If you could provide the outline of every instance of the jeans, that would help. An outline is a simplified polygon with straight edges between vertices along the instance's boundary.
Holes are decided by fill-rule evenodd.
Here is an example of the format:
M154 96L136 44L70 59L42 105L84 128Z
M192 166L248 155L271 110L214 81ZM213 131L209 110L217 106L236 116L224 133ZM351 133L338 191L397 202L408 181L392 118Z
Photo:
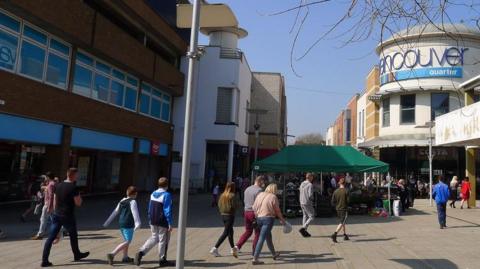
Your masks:
M257 218L257 221L260 231L259 239L256 246L254 253L254 259L258 259L259 256L261 252L263 245L264 242L266 241L269 249L273 256L274 254L275 256L275 249L273 244L271 231L273 227L274 221L274 217L259 217L261 218Z
M303 216L302 227L305 229L307 229L310 223L314 220L315 214L315 210L313 206L314 205L301 205L302 213L303 211Z
M248 239L249 239L253 232L255 232L254 238L252 244L252 253L254 253L256 245L258 241L259 235L259 231L258 226L255 230L252 224L255 219L255 215L253 211L245 211L244 214L244 219L245 231L241 236L238 242L237 241L237 246L240 250L245 243Z
M74 216L68 217L63 217L52 214L52 224L50 228L50 232L48 238L45 243L43 252L42 261L47 263L49 256L50 252L53 242L56 238L62 227L62 226L68 231L69 235L71 248L74 255L74 257L78 257L81 253L79 249L78 242L78 237L76 223Z
M228 237L228 241L232 249L234 246L234 242L233 240L234 232L233 228L235 216L233 215L222 215L222 217L224 224L224 230L222 234L215 245L216 249L217 248L222 244L224 240Z
M446 202L444 203L437 203L437 206L438 220L441 227L446 227Z
M144 244L139 250L145 254L147 254L157 243L158 245L158 251L160 259L162 259L166 258L166 253L169 239L169 235L168 228L162 227L160 226L150 225L152 235L151 236Z
M47 205L44 205L42 209L42 213L40 219L40 224L39 229L37 234L38 236L42 236L46 230L47 224L50 220L50 218L51 214L48 211Z

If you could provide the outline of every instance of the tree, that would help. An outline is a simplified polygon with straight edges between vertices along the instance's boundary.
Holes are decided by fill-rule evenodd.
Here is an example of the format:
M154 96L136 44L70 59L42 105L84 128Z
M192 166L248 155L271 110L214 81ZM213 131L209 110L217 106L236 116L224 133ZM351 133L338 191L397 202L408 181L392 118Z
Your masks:
M325 140L324 140L322 135L318 133L311 133L309 134L302 135L298 137L297 137L295 141L295 145L307 145L305 144L314 145L323 145L325 144Z

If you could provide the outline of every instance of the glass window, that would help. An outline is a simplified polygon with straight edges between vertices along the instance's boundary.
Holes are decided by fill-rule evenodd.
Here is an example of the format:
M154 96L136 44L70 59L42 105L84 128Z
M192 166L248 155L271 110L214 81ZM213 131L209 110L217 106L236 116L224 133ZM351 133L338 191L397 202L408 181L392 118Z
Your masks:
M124 87L121 83L115 82L117 81L112 80L111 84L110 101L111 103L119 106L123 106L124 88Z
M414 124L415 122L415 94L410 94L408 95L404 95L400 96L400 108L401 106L400 123L403 124Z
M92 75L92 71L88 69L77 64L75 67L73 90L75 92L83 95L90 96L91 88Z
M145 114L149 114L150 110L150 96L146 94L142 93L140 99L140 112Z
M435 120L436 117L444 114L449 112L449 94L447 93L432 93L431 96L431 120Z
M128 83L133 86L136 87L138 86L138 80L129 76L128 78L127 76L127 83Z
M128 87L127 86L125 97L125 102L124 107L131 110L136 110L137 96L137 92L135 89Z
M162 106L162 112L161 119L168 122L170 121L170 104L166 103L163 103Z
M160 91L156 90L152 90L153 97L154 96L155 96L159 98L162 98L162 95Z
M112 75L116 78L123 81L125 80L125 74L120 71L119 71L115 69L112 70Z
M156 118L160 118L161 110L161 103L158 99L154 98L152 98L151 105L151 116L155 117Z
M105 101L108 101L109 89L110 80L106 77L102 75L96 73L95 77L94 90L93 88L92 96L93 98Z
M54 39L51 39L50 42L50 48L55 50L60 53L66 55L64 56L69 56L70 52L70 48L62 43Z
M68 64L68 60L62 57L55 55L57 54L50 53L48 57L48 63L47 68L46 81L57 86L64 88L66 88Z
M107 74L110 74L111 68L107 65L100 62L96 61L96 69L103 72Z
M77 60L80 62L90 66L93 66L93 59L90 57L82 53L78 52L76 56Z
M382 125L383 127L387 127L390 126L390 98L388 97L386 97L382 99Z
M19 32L20 28L20 22L1 12L0 13L0 25L1 25L7 28L16 32Z
M217 96L216 113L216 123L223 124L227 124L231 123L232 119L232 107L233 89L229 88L218 88Z
M24 27L23 34L24 36L29 38L35 41L45 45L47 44L47 36L44 34L26 25Z
M20 60L20 73L24 74L29 76L40 80L43 78L43 74L45 57L45 49L39 47L25 40L22 42L22 46Z
M0 30L0 67L6 69L10 70L14 70L16 63L16 59L18 44L18 39L16 36L12 35Z
M480 101L480 94L474 94L474 101L475 103Z

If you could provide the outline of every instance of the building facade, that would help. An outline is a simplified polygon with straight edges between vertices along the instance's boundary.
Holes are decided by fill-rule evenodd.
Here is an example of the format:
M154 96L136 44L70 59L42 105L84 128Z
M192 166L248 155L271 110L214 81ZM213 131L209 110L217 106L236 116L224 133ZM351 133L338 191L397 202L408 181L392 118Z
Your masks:
M279 151L286 146L287 134L287 105L286 101L284 77L280 73L258 72L252 72L251 98L250 103L246 105L249 112L247 125L249 136L250 158L253 162L254 158L256 145L255 130L255 125L259 126L258 156L258 160L267 157ZM264 110L263 113L258 113L259 109Z
M327 145L349 145L356 146L357 134L357 103L359 96L358 94L355 94L348 102L345 109L341 110L334 123L327 131L326 138Z
M463 98L459 98L459 85L463 82L478 74L477 60L480 56L480 32L469 28L464 25L445 25L448 35L433 25L424 25L415 27L395 34L389 39L380 44L376 50L380 58L379 67L380 88L376 96L380 109L379 132L377 137L359 145L365 148L380 148L380 159L390 164L391 173L395 178L406 177L413 177L424 180L428 179L429 168L428 164L429 122L434 122L436 117L464 106ZM450 179L454 175L463 176L465 169L465 147L435 147L433 149L433 175L442 175Z
M192 138L190 180L192 189L210 189L213 182L225 182L238 173L247 173L248 165L248 149L247 106L249 108L252 79L251 70L243 53L237 46L238 40L246 36L247 32L239 27L228 28L202 29L203 33L209 36L209 45L202 48L204 52L198 63L198 72L195 78L196 83L195 94L195 114ZM186 98L184 96L176 98L173 116L173 121L175 126L173 150L175 152L172 165L172 179L174 188L180 186L181 168ZM184 58L182 62L182 69L187 70L187 62Z
M161 175L169 175L172 138L171 110L173 106L173 98L183 94L184 76L179 69L179 58L186 53L187 44L176 28L163 16L158 7L175 6L175 1L165 1L159 6L150 6L148 1L90 1L49 0L34 1L14 0L0 3L0 117L0 201L24 199L27 188L38 176L50 170L62 178L68 166L79 167L78 186L88 193L115 191L133 183L141 189L152 189L156 178Z

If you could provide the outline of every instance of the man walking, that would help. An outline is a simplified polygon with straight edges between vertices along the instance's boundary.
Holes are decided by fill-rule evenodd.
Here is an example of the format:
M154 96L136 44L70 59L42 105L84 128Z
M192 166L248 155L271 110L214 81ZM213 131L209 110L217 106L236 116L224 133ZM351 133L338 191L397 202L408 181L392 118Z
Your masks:
M139 266L143 257L156 245L158 244L159 258L159 267L173 266L174 264L166 260L166 253L168 244L169 236L172 230L172 201L171 194L167 192L168 184L168 179L165 177L161 177L158 181L158 189L151 194L148 210L149 221L152 235L144 244L136 254L135 256L134 263Z
M49 236L45 243L43 253L41 267L48 267L53 265L49 261L49 256L53 241L55 240L63 225L63 227L68 231L69 235L71 248L74 255L74 260L78 261L88 256L90 252L80 252L78 245L78 239L76 223L74 212L75 207L79 207L82 203L82 199L75 184L77 177L77 168L69 168L67 172L67 179L63 182L59 183L55 188L52 221L52 223Z
M446 203L447 203L450 196L450 191L448 186L443 182L443 178L439 176L439 182L435 185L433 189L432 195L434 198L437 206L438 222L439 220L440 229L446 228Z
M345 187L345 179L341 178L338 183L340 187L333 193L332 198L332 205L335 206L337 212L337 216L339 220L339 224L336 229L336 230L331 236L333 242L337 244L337 234L343 229L344 240L350 240L346 232L346 222L348 215L348 193Z
M50 171L45 174L45 179L44 186L42 186L42 190L44 194L44 202L40 219L40 224L39 229L37 234L30 239L34 240L41 240L44 234L47 227L47 223L50 218L51 214L53 211L53 204L55 185L56 183L53 175Z
M255 230L254 239L252 243L252 254L255 250L255 247L257 243L259 236L259 230L253 224L255 220L255 214L252 208L256 197L261 192L265 184L264 176L257 176L253 185L249 186L244 193L244 216L245 232L241 236L235 247L238 252L244 244L250 237Z
M303 214L302 228L299 231L303 237L310 237L311 235L307 230L309 225L313 220L315 216L314 202L314 198L313 185L312 183L314 178L312 173L307 173L306 178L301 184L299 189L300 193L300 204Z

